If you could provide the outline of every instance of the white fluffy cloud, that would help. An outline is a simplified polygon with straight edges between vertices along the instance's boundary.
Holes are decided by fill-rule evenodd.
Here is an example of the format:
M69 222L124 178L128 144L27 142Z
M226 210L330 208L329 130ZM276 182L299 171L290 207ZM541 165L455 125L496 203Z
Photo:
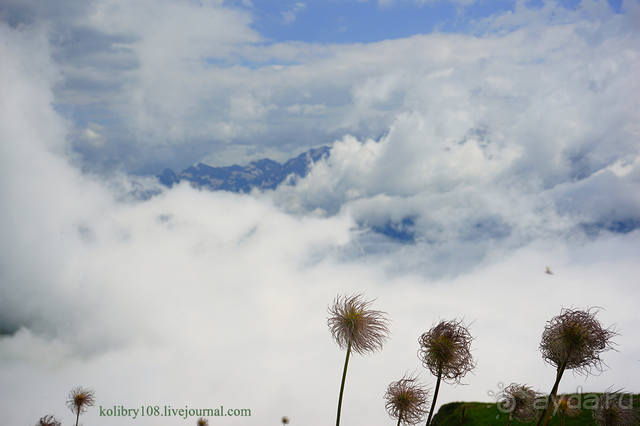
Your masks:
M527 28L506 35L475 38L456 36L431 36L389 42L388 50L406 58L410 50L430 53L410 64L412 72L402 71L400 59L394 71L365 79L353 87L355 107L347 119L368 124L371 116L381 117L373 125L384 123L385 110L397 111L385 134L378 139L359 140L349 135L333 143L330 157L318 163L305 178L292 185L282 186L271 196L291 211L349 212L361 226L379 229L390 226L409 234L427 251L443 245L460 254L455 259L456 266L468 255L471 263L492 247L519 247L537 238L578 235L600 229L629 230L638 226L638 170L638 98L627 93L639 93L637 35L626 31L598 40L602 31L608 31L623 18L615 17L604 26L585 22L549 26L543 31ZM375 47L385 50L384 43ZM426 262L427 269L436 267Z
M251 419L224 418L224 424L267 424L286 414L298 423L318 425L333 421L343 355L331 341L326 325L326 306L336 294L362 291L392 318L392 338L380 354L352 359L345 396L344 423L379 424L387 421L382 398L387 384L407 371L422 371L416 356L417 337L440 318L462 317L471 323L478 369L465 380L469 386L442 388L440 401L483 400L502 383L521 381L548 392L555 372L541 361L537 346L544 323L564 307L604 306L599 318L606 324L617 323L619 352L605 354L609 369L599 377L565 377L560 391L599 390L612 386L635 390L640 349L636 314L639 232L585 234L576 227L637 218L639 173L637 112L638 38L621 17L611 15L602 22L589 21L482 37L436 35L357 46L315 46L311 56L295 45L277 45L251 55L295 59L303 63L280 68L217 70L221 87L249 86L245 94L229 89L237 116L252 112L258 122L284 104L298 118L327 114L312 125L384 135L370 140L346 135L333 144L331 156L315 166L308 177L272 193L245 195L199 191L183 184L143 202L122 194L140 183L125 176L107 183L73 167L69 140L75 129L52 108L64 70L54 61L45 30L30 26L17 30L0 24L2 68L0 83L1 246L0 267L0 409L7 424L30 424L49 411L68 423L72 415L63 406L67 391L78 384L94 387L100 405L156 405L252 408ZM362 227L398 223L411 216L416 234L416 244L391 244ZM131 419L100 418L95 408L86 413L86 424L131 425ZM136 419L137 424L175 424L176 418ZM174 66L165 53L149 50L150 58ZM135 34L126 49L139 49L145 35ZM85 128L102 135L106 130L89 123ZM255 34L241 32L237 40L251 39ZM542 273L549 264L556 275ZM164 116L151 114L150 124ZM309 91L286 95L305 86Z
M81 5L69 0L69 15L62 17L38 3L8 7L13 13L25 9L50 20L53 55L63 79L55 86L56 103L71 116L80 136L89 122L105 126L104 143L90 145L81 136L77 148L87 160L87 166L98 169L100 164L116 164L124 168L157 172L167 165L182 168L210 154L227 163L247 161L247 157L237 156L240 144L253 158L275 151L279 159L313 145L323 144L349 133L361 138L379 138L401 113L418 109L424 113L448 113L454 100L475 106L474 116L467 117L468 125L482 119L499 123L502 108L514 113L528 107L520 102L532 95L546 108L548 95L579 96L589 83L590 97L599 99L617 92L607 85L610 78L628 86L629 68L636 59L620 52L634 52L633 44L637 42L633 17L639 8L636 1L624 1L622 14L614 13L605 1L584 1L579 9L567 9L555 2L546 2L542 8L531 8L519 1L514 11L474 23L480 37L457 35L430 35L366 44L324 45L294 42L274 43L264 39L252 27L252 17L248 9L234 9L216 2L117 2L104 0ZM483 116L479 103L487 101L492 116ZM462 132L467 132L460 117L451 117ZM300 118L300 111L312 111L312 118ZM562 118L573 111L579 111L581 105L572 105ZM558 108L563 101L567 107L571 98L558 99Z

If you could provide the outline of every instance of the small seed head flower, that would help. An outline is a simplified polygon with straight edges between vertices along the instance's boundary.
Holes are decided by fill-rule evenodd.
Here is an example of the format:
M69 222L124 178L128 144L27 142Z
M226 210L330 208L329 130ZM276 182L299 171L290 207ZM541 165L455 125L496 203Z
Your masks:
M55 419L56 418L52 415L47 415L39 419L39 422L35 425L38 426L61 426L61 423Z
M209 424L208 419L200 417L197 421L197 426L208 426Z
M389 334L389 321L384 312L369 309L369 305L373 302L364 300L362 295L357 294L350 296L337 296L329 307L328 326L333 337L339 346L344 350L350 344L353 351L363 354L381 349Z
M536 402L539 396L539 394L529 387L521 384L512 383L502 391L502 397L499 403L501 408L509 412L514 419L521 422L527 422L535 419L538 413L536 406Z
M594 368L600 372L603 368L603 363L600 357L602 352L613 348L611 340L617 333L611 328L604 328L595 317L597 310L591 308L585 311L581 310L563 309L560 314L548 321L542 336L540 348L543 357L546 362L557 367L564 365L566 369L572 369L577 372L587 374Z
M602 426L629 426L637 424L638 414L633 405L633 398L628 394L624 394L619 391L613 392L605 392L599 399L593 411L593 417L597 425Z
M422 334L419 339L419 348L418 355L424 366L430 370L435 376L442 375L442 381L453 383L459 383L461 378L474 368L475 364L470 351L470 346L473 339L470 334L468 329L459 319L449 321L442 321L428 331Z
M401 423L407 425L413 425L422 421L428 412L427 404L429 392L427 388L419 384L416 377L405 375L402 379L392 382L388 387L385 396L386 403L385 406L387 411L392 418L401 419Z
M290 421L288 417L287 416L283 416L281 420L282 424L289 424Z
M76 387L70 391L67 402L66 401L67 406L73 413L77 414L82 413L86 411L87 407L95 405L95 396L92 390L81 387Z

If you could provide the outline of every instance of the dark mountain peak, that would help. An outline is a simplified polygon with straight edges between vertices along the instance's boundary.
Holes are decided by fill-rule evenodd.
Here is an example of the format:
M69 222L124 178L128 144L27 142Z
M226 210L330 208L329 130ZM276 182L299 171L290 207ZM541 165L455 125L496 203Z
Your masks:
M256 160L249 163L249 166L252 166L263 169L266 168L272 168L281 167L281 164L273 160L267 158L263 158L263 159Z
M331 148L327 146L323 146L318 148L313 148L307 151L302 153L296 157L291 159L284 163L285 167L288 164L297 162L302 161L310 161L315 162L321 159L326 156L328 156Z
M323 146L323 147L312 149L301 154L294 158L289 160L282 165L283 171L286 175L294 174L301 177L306 176L310 165L328 156L330 152L330 148L327 146Z
M224 190L234 192L249 192L252 188L267 189L274 189L291 175L302 177L306 176L312 164L329 155L330 147L323 146L309 150L287 161L283 164L267 158L256 160L245 166L235 165L219 167L210 166L203 163L196 164L178 173L174 172L170 169L166 169L157 177L162 184L169 187L183 180L189 181L193 186L207 188L211 190Z
M167 168L160 174L157 177L161 184L166 185L164 186L170 187L179 182L179 180L176 174L171 169Z

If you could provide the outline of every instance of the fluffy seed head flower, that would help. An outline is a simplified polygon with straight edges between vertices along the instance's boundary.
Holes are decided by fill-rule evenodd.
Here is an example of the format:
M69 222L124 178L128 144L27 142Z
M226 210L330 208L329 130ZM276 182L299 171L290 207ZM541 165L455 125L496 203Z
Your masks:
M564 364L566 369L572 369L577 372L587 374L594 368L599 371L603 370L603 365L600 355L603 351L613 348L611 340L617 333L611 328L604 328L595 317L598 311L592 308L585 310L562 309L561 314L552 318L545 326L540 347L544 360L551 365L558 367Z
M288 417L287 416L283 416L281 420L282 424L289 424L289 422L290 422Z
M197 426L208 426L209 424L208 419L200 417L197 421Z
M419 348L418 355L426 369L427 368L437 377L440 373L444 382L459 383L461 378L468 372L472 370L475 366L470 350L470 346L473 339L470 334L468 329L459 319L449 321L442 321L428 331L422 334L419 339Z
M61 426L61 423L55 419L56 418L52 415L47 415L43 417L42 417L36 425L37 426Z
M577 398L567 395L563 395L555 398L553 404L554 410L554 414L558 413L565 416L570 417L574 417L580 414L581 410L579 406L579 402Z
M499 402L501 408L509 412L514 419L521 422L527 422L535 419L538 413L536 407L536 401L540 395L529 387L521 384L512 383L502 391L502 397Z
M613 392L605 392L599 399L593 411L593 417L597 425L604 426L625 426L637 424L638 414L633 405L633 398L628 394L624 394L619 391Z
M95 405L95 396L92 390L81 387L76 387L70 391L67 402L66 401L67 406L72 412L76 414L85 412L87 407Z
M337 296L328 309L329 314L328 323L331 334L339 346L344 349L351 343L352 350L361 354L382 349L383 345L389 334L389 321L386 317L386 313L369 309L369 305L373 302L364 300L361 294L349 296Z
M419 384L416 377L405 375L402 379L392 382L388 387L384 397L386 401L385 407L390 416L397 419L401 417L401 423L407 425L413 425L422 421L428 412L427 404L429 392L427 388Z

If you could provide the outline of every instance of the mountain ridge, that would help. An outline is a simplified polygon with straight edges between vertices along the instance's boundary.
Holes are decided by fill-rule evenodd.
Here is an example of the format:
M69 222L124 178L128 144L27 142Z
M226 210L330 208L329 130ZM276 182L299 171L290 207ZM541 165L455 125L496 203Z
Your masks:
M170 187L182 181L188 181L195 187L213 190L219 190L248 193L254 188L263 189L274 189L292 175L303 178L309 172L311 165L330 155L330 147L323 146L318 148L313 148L301 154L282 163L266 158L255 160L244 166L235 164L230 166L215 167L202 163L198 163L185 169L178 173L168 168L156 176L162 185Z

